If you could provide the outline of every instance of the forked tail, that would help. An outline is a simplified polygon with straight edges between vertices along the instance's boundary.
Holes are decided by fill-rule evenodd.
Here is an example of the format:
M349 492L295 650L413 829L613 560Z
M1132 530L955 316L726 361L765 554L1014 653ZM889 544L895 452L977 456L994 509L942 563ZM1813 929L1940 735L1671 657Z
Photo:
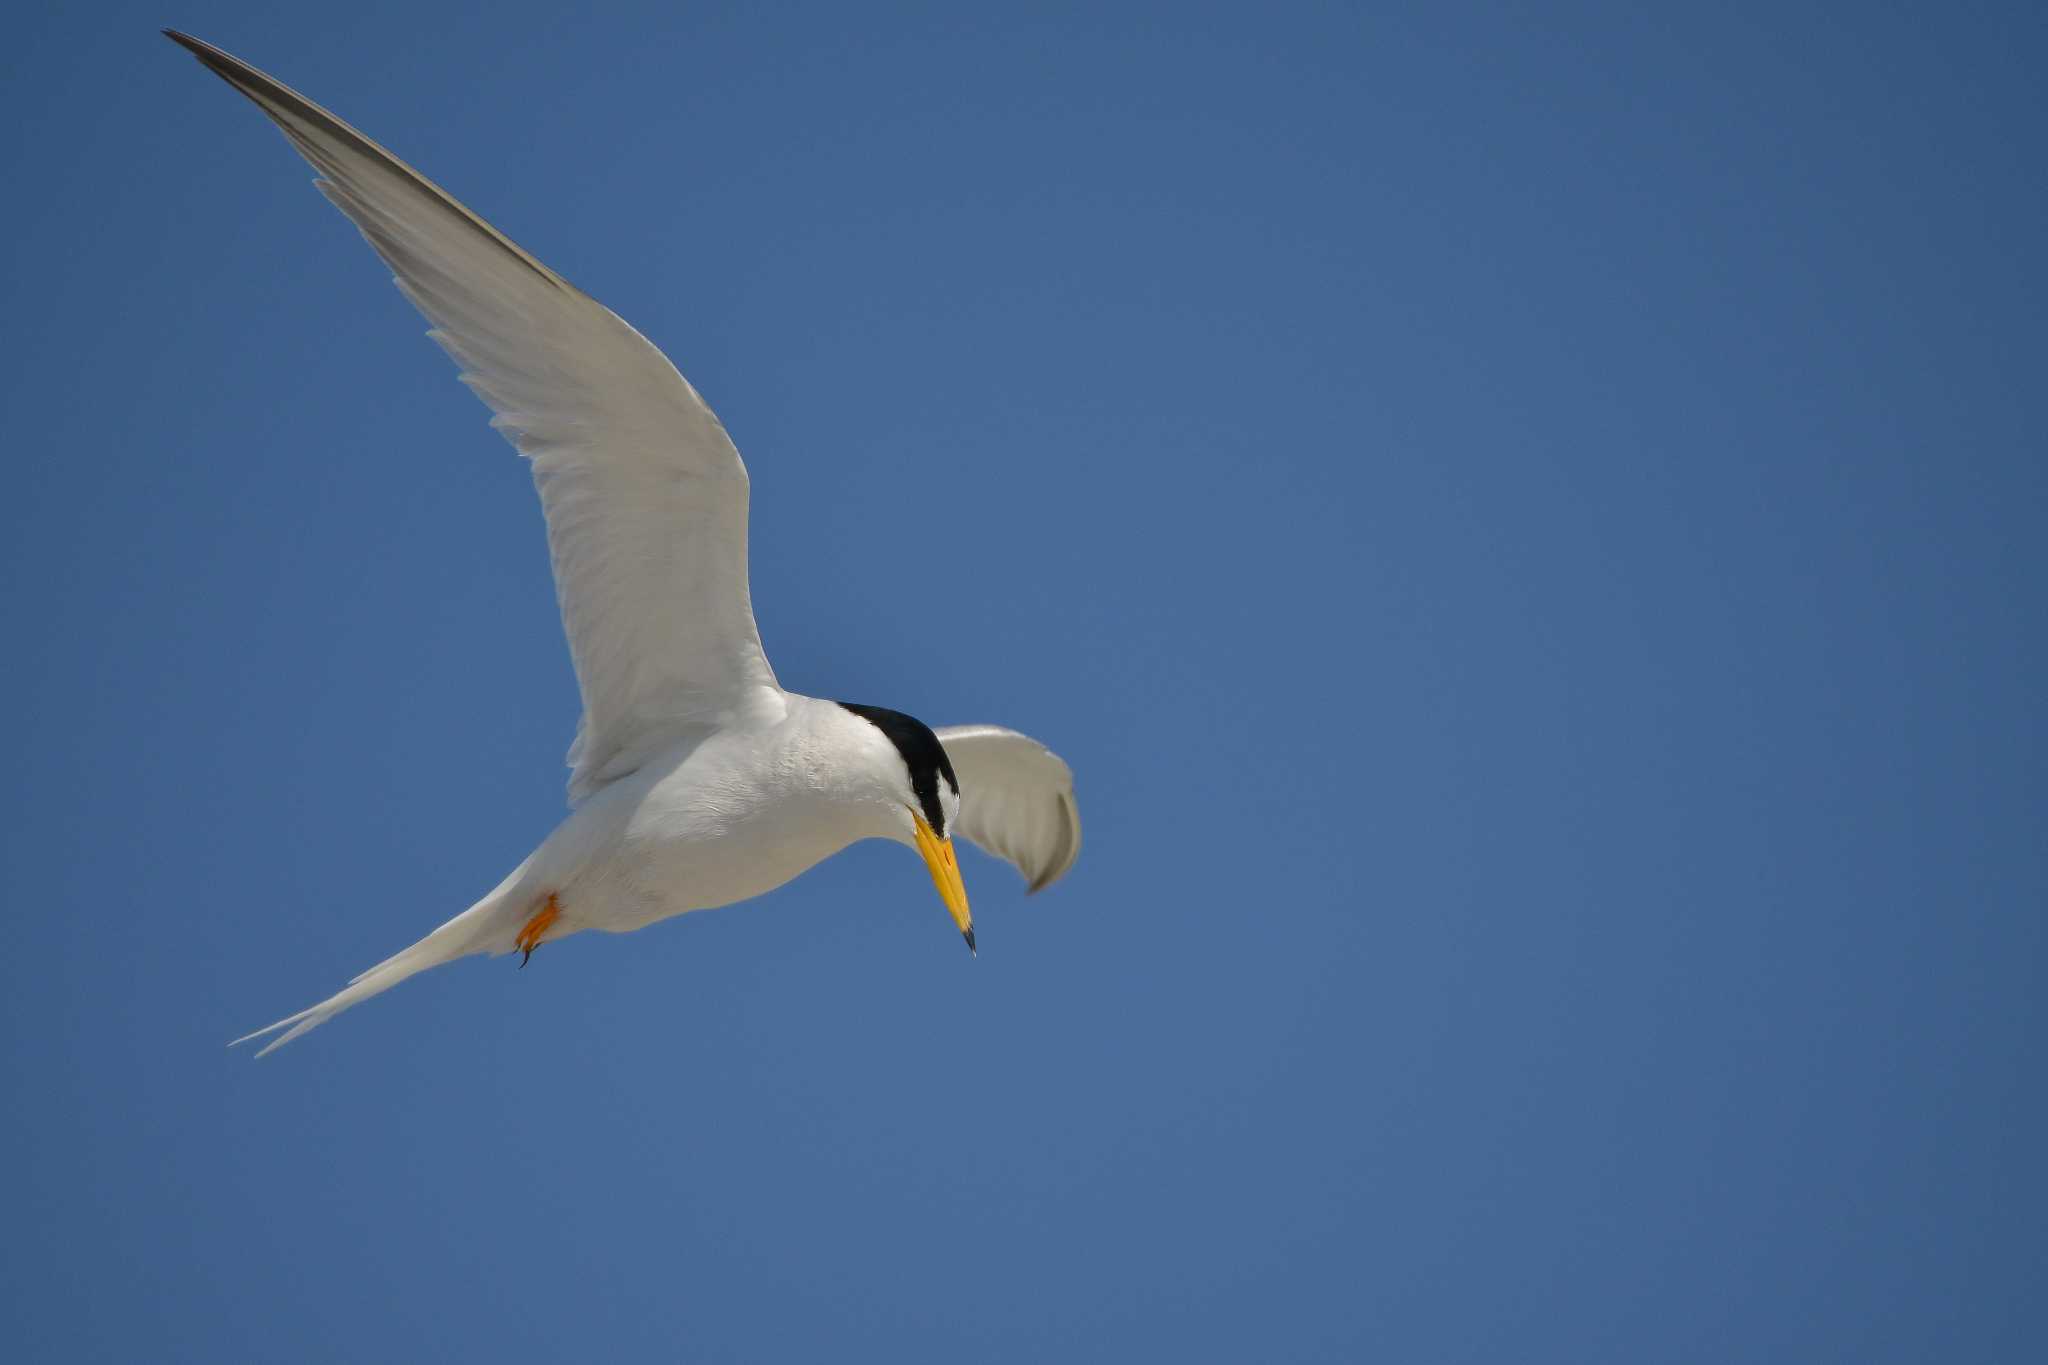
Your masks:
M256 1054L264 1056L353 1006L376 995L425 970L469 954L493 949L492 935L507 904L506 892L519 881L517 870L495 892L411 946L357 976L347 987L317 1004L232 1041L230 1047L286 1029Z

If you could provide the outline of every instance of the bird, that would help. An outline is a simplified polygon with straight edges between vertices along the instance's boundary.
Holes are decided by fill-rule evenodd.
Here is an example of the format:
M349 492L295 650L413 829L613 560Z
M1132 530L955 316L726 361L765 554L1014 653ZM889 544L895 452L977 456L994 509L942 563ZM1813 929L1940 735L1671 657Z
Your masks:
M1063 877L1078 858L1082 836L1071 768L1041 742L989 723L935 728L896 709L810 697L781 688L765 655L751 606L747 557L749 475L723 424L668 358L636 330L376 142L264 72L204 41L169 28L163 33L256 105L318 173L314 184L359 229L508 440L528 462L544 511L554 583L584 709L567 759L569 812L535 850L476 903L320 1002L234 1041L271 1037L259 1057L424 970L473 954L522 955L586 929L623 934L690 911L726 906L768 893L857 841L883 838L916 850L971 955L978 949L954 843L955 834L1017 867L1034 893Z

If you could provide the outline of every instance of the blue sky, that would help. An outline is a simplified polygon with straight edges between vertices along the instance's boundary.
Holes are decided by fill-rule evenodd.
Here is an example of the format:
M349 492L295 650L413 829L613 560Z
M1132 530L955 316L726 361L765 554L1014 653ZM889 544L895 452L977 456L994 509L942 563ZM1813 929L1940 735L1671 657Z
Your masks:
M34 1359L1355 1360L2020 1360L2044 1349L2044 540L2044 18L2031 7L925 6L190 4L17 15L6 54L5 513L7 783L0 1327ZM577 706L528 477L281 137L155 29L182 26L272 71L386 142L662 344L726 419L754 475L754 593L766 646L790 687L1041 735L1076 768L1088 842L1072 878L1028 904L1008 868L967 856L982 953L969 961L914 857L863 845L759 903L423 976L258 1065L223 1040L316 1000L484 892L557 821Z

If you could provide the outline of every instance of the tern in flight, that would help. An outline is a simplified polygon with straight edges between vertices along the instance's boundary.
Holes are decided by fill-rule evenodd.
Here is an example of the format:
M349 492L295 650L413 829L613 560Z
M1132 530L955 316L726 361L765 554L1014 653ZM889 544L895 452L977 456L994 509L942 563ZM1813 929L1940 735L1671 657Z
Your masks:
M640 334L378 144L273 78L203 41L169 30L167 35L260 108L319 173L316 186L359 228L505 435L530 463L543 506L559 603L584 707L570 755L570 815L517 867L476 904L321 1002L248 1036L280 1032L265 1053L423 970L472 953L521 953L585 929L628 932L681 913L733 904L768 892L858 840L886 838L916 848L971 952L976 940L952 840L956 833L1018 867L1034 892L1063 876L1079 855L1080 824L1068 765L1032 738L989 724L936 729L892 709L805 697L781 689L763 651L750 603L747 562L748 475L721 422L666 357Z

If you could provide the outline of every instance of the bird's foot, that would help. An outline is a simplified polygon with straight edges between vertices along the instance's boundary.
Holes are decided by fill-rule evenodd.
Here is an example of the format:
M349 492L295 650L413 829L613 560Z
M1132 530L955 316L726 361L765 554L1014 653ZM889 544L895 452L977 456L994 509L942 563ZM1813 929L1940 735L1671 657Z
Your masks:
M521 969L525 966L532 953L541 943L546 932L560 917L561 912L556 893L549 893L544 906L528 920L515 939L515 947L523 951Z

